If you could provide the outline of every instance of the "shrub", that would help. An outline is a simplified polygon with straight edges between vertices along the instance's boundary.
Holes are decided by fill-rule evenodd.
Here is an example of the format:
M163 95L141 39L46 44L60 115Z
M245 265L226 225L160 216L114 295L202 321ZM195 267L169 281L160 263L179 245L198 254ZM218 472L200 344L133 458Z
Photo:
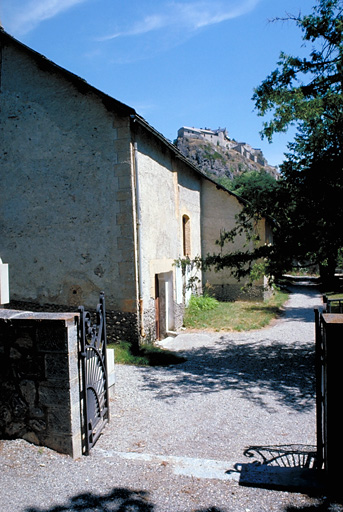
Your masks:
M202 296L198 296L192 295L188 306L188 310L191 311L199 311L199 310L203 311L215 309L218 305L218 301L214 298L209 296L204 295Z

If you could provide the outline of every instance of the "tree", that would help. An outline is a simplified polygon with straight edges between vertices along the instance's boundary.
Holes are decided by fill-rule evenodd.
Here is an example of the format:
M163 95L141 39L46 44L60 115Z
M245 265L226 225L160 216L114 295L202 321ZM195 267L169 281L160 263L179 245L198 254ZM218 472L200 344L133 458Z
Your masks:
M343 245L343 49L343 0L318 0L310 15L287 16L287 20L295 22L302 32L305 45L311 44L311 48L305 57L294 57L281 53L277 68L256 88L253 98L259 115L271 117L263 125L262 136L271 141L274 133L286 131L290 125L296 125L297 131L294 142L288 145L288 152L280 171L280 178L272 189L267 188L261 192L259 200L245 206L238 219L237 227L232 232L224 234L219 242L222 246L243 230L252 236L255 222L263 215L272 219L274 241L272 246L258 246L252 251L208 257L207 262L219 269L230 265L238 278L250 274L258 258L263 258L265 270L269 276L277 276L290 269L296 261L299 265L318 264L325 287L331 286L340 249Z
M262 212L268 206L263 203L271 193L272 194L276 186L276 179L264 169L259 170L261 171L253 170L246 170L232 179L228 185L229 190L246 200L251 204L254 204L256 209Z

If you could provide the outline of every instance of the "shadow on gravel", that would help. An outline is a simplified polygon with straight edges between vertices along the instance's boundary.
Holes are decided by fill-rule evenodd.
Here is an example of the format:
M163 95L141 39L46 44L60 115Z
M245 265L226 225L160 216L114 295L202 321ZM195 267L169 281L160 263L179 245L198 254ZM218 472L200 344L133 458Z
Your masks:
M88 493L80 494L73 497L66 503L59 505L55 505L49 508L27 508L24 512L88 512L92 511L101 512L154 512L156 506L148 501L148 493L145 491L135 491L124 488L114 488L112 492L106 495L99 495ZM280 511L289 512L343 512L342 500L333 501L327 498L323 498L314 504L301 507L288 506ZM192 509L192 512L225 512L224 510L212 505L206 508Z
M289 309L288 308L287 312L282 312L279 316L279 318L287 322L300 321L298 322L313 323L314 321L314 312L305 307L293 307ZM285 313L287 316L285 319Z
M142 374L144 381L143 388L156 392L155 399L173 399L193 393L208 393L226 390L233 390L239 392L242 398L249 400L271 411L269 404L271 395L279 403L300 411L312 410L315 405L315 364L314 343L305 344L272 342L258 342L238 344L234 341L226 340L217 347L203 347L182 353L188 358L186 362L177 366L166 368L142 369Z
M112 492L106 495L99 495L88 493L80 494L73 497L65 504L53 506L47 509L37 508L28 508L24 512L88 512L92 511L97 512L153 512L155 508L154 504L150 503L147 498L148 494L146 491L135 491L124 488L115 488ZM192 512L225 512L215 507L198 509L192 509Z
M100 512L150 512L154 510L154 505L147 500L148 493L144 491L135 491L124 488L114 488L111 493L104 495L98 495L90 493L79 494L71 498L66 504L55 505L50 508L45 509L39 508L29 508L24 511L26 512L89 512L90 510Z

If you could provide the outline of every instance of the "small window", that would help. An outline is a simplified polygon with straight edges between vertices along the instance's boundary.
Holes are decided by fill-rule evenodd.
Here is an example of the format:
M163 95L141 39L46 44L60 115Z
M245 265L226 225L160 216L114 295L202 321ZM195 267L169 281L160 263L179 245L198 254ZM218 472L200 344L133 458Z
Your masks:
M190 256L191 253L190 248L190 218L186 215L184 215L182 219L183 239L183 256Z

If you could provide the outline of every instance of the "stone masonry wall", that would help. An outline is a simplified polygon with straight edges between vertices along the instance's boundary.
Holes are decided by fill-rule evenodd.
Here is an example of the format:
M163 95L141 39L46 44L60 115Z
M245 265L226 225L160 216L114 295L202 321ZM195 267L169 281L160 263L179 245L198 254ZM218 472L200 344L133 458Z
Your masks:
M82 445L80 403L80 389L78 359L78 345L76 315L68 313L28 313L4 309L0 309L0 438L10 439L21 438L38 445L42 445L77 458L82 455Z
M120 341L128 341L132 343L137 343L138 335L138 323L137 315L134 313L110 310L106 310L106 321L107 343L117 343ZM64 306L53 304L41 304L33 302L19 301L12 300L6 307L8 309L36 312L72 312L77 313L77 306ZM86 308L91 315L95 315L95 309Z

